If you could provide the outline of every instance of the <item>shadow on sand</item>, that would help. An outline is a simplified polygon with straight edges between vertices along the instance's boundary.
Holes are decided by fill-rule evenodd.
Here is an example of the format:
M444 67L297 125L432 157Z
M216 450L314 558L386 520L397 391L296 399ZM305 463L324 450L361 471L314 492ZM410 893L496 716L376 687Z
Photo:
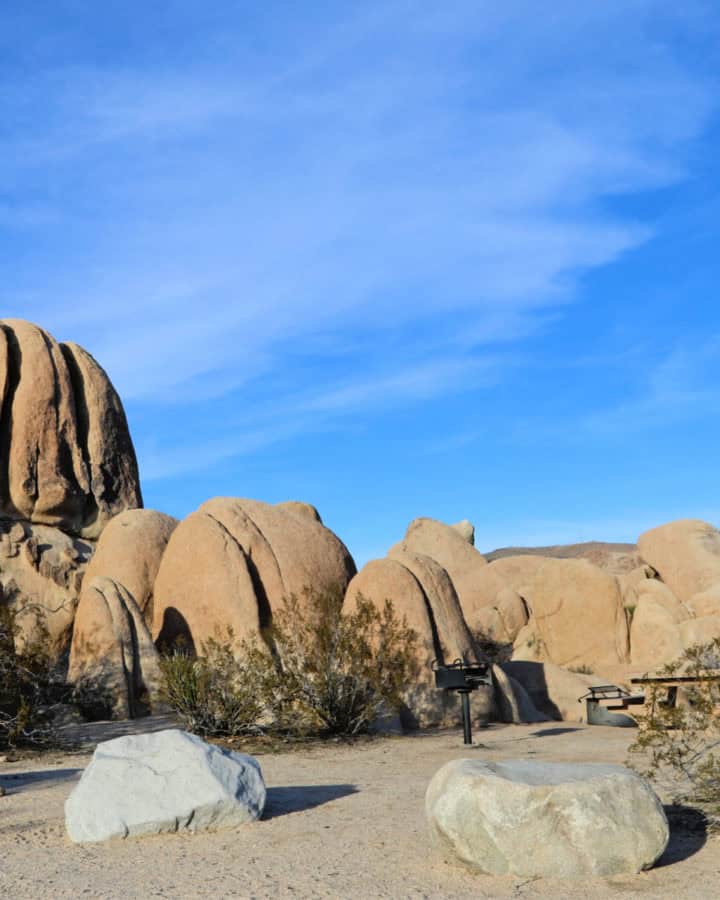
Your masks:
M582 728L570 727L558 727L543 730L539 730L531 733L532 737L538 737L557 736L584 730Z
M358 792L357 786L349 784L331 784L329 785L318 785L279 787L268 788L266 805L263 818L275 818L280 816L311 809L332 801Z
M681 805L668 805L664 807L670 828L670 837L668 846L656 866L657 868L668 866L684 860L698 852L706 844L708 832L708 821L706 816L700 809Z
M5 773L0 774L0 782L9 794L55 786L54 784L78 779L83 770L79 768L58 768L37 771Z

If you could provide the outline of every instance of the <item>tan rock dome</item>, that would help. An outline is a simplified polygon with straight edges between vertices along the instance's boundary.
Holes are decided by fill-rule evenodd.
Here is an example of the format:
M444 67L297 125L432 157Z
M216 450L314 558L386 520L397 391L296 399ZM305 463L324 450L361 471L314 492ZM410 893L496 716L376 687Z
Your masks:
M106 373L86 351L74 344L59 344L43 329L22 320L0 320L0 514L58 528L85 537L96 538L108 520L123 510L142 506L137 462L122 404Z

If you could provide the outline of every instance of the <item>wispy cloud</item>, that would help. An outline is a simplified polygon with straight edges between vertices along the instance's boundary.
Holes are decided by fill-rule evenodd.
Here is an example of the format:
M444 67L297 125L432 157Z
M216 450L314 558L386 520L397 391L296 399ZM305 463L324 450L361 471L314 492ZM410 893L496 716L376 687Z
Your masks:
M683 175L683 145L702 128L711 106L711 87L682 68L662 39L663 4L609 2L597 7L561 2L541 18L533 4L454 4L442 11L412 3L377 4L336 19L325 33L310 30L292 51L284 43L267 53L213 63L201 52L180 68L159 63L57 66L6 82L0 101L9 128L1 148L4 193L27 191L42 169L55 183L57 226L46 221L42 244L71 223L78 238L23 265L0 263L3 301L10 312L42 320L64 337L82 340L103 360L126 397L171 397L198 379L216 379L227 391L278 366L287 350L321 331L339 336L401 333L411 323L457 323L449 342L490 327L498 339L567 301L581 272L610 262L650 237L650 227L609 212L602 198L671 183ZM614 39L596 47L602 33Z
M665 355L653 361L645 359L633 388L628 391L627 399L612 406L598 409L580 418L580 429L583 433L598 437L627 436L639 431L657 428L674 428L680 425L720 415L720 384L717 373L720 362L720 336L715 335L697 341L691 346L685 341L681 341Z

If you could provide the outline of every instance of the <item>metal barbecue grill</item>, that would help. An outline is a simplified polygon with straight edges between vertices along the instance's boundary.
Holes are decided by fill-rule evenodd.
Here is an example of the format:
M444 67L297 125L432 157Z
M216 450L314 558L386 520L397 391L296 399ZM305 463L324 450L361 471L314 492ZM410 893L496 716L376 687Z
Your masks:
M438 689L457 692L461 695L464 737L464 745L472 745L472 734L469 695L473 691L483 686L492 685L492 680L489 665L484 663L473 663L469 664L460 659L446 665L441 664L434 660L432 666L435 676L435 684Z

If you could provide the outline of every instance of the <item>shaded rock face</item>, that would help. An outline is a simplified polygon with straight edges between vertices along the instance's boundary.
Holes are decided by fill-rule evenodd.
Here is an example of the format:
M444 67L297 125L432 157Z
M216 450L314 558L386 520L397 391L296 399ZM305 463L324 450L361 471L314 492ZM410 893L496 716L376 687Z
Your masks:
M488 874L533 877L577 878L634 874L653 866L669 843L669 829L662 805L646 781L622 766L590 764L558 764L516 760L492 763L468 759L451 760L434 775L426 794L426 812L432 838L447 858Z
M105 372L91 356L75 344L59 344L43 329L21 320L1 320L0 325L0 510L4 515L54 527L87 538L96 538L111 517L126 509L142 506L137 463L123 407Z
M312 591L337 591L343 594L355 572L355 565L345 545L311 513L306 504L274 505L238 498L216 498L207 502L177 526L169 540L155 582L151 632L158 643L167 644L183 636L197 647L209 638L226 635L229 625L238 639L252 635L270 623L273 609L292 593L302 600Z
M158 654L142 615L131 594L120 584L108 578L97 577L85 582L75 618L67 680L73 684L86 683L88 689L105 693L111 698L115 718L130 718L150 712L153 700L157 697L160 681Z
M266 790L259 764L254 758L210 745L193 735L177 730L121 737L98 745L88 766L65 804L66 831L73 842L82 843L179 831L195 832L235 827L261 818L265 805Z
M586 722L586 704L578 702L579 698L585 694L590 686L598 683L598 676L576 673L547 662L510 661L501 665L507 675L523 686L535 707L552 719L574 722Z
M74 538L54 528L0 516L0 604L9 606L17 612L16 624L19 628L18 642L20 647L38 640L44 644L53 656L60 656L69 644L76 609L85 571L92 554L92 545L78 538Z

